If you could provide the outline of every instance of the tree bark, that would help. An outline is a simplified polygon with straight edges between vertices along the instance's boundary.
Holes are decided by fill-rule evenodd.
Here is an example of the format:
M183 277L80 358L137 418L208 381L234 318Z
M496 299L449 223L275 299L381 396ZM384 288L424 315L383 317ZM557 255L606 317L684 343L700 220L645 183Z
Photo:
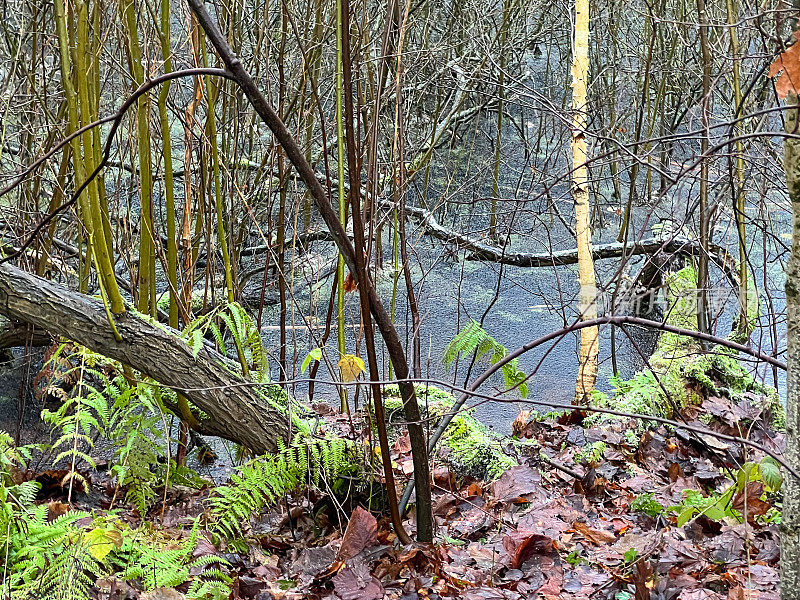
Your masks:
M133 368L164 385L181 392L196 406L211 417L197 428L200 433L219 436L246 446L258 454L276 450L278 438L286 439L288 432L288 417L275 410L243 379L224 366L227 359L205 345L195 359L189 346L168 328L155 325L128 312L115 316L115 325L123 341L118 342L109 323L105 308L101 302L25 272L6 262L0 265L0 313L12 320L18 320L74 341Z
M800 465L800 174L800 139L789 137L784 141L784 161L788 190L794 214L792 249L787 269L786 290L787 320L787 348L786 447L785 456L788 462L796 468ZM785 482L781 529L781 598L785 600L800 598L800 482L795 477L787 476ZM791 92L787 100L787 106L791 107L785 114L786 131L796 135L800 119L797 96Z
M351 273L358 273L354 248L331 206L330 199L320 184L299 146L269 102L259 89L205 9L204 0L186 0L232 77L239 85L253 107L284 149L288 158L310 191L313 200L333 238ZM370 310L383 339L394 368L404 405L404 411L412 449L412 457L417 493L417 539L421 542L431 542L433 537L433 525L430 472L428 461L427 448L418 402L413 384L407 380L409 374L408 363L396 330L368 274L364 273L366 281L360 281L369 297Z
M586 165L588 148L586 137L587 115L587 96L589 29L589 0L575 0L575 16L572 73L572 99L573 119L572 146L573 162L572 191L575 209L578 275L580 286L580 301L579 310L581 320L593 320L597 315L597 292L592 251L588 169ZM580 340L579 369L575 391L575 404L589 404L595 386L598 369L599 333L596 327L581 329Z
M705 157L710 144L711 85L712 81L711 70L712 62L711 51L708 34L709 27L706 12L705 0L696 0L700 28L699 32L700 54L703 72L702 121L704 131L701 140L701 157L704 157L700 165L699 220L699 242L705 250L711 241L710 221L709 190L709 159ZM711 317L707 291L709 284L708 259L708 253L704 252L699 255L697 274L697 315L698 331L710 333Z

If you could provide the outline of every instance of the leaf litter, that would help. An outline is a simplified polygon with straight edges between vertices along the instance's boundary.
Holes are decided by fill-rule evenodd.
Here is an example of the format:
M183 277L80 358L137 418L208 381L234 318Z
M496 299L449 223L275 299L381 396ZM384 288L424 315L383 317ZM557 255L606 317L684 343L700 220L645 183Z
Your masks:
M387 518L359 499L326 515L323 492L308 488L252 520L245 550L212 543L210 535L200 535L196 556L217 555L227 559L234 582L229 596L234 600L330 599L351 600L458 598L462 599L669 600L770 600L778 598L780 480L775 465L754 449L714 443L684 430L625 421L584 428L585 413L575 412L548 419L525 413L514 423L515 442L507 445L519 464L492 482L477 481L450 471L446 465L434 464L433 496L437 533L436 543L399 546ZM783 438L753 408L755 401L711 397L683 412L686 423L738 436L745 430L752 440L770 440L770 447L782 452ZM193 490L168 490L165 503L143 517L130 509L122 514L130 520L150 519L176 540L201 511L209 489ZM185 590L157 590L146 595L135 586L107 578L98 581L96 598L180 598ZM322 415L322 424L358 440L367 436L335 413ZM403 435L391 448L398 479L402 483L411 446ZM53 491L49 499L54 518L80 503L67 504ZM413 508L404 523L411 534L414 530ZM632 444L627 430L637 430L638 443ZM102 480L94 483L104 505Z

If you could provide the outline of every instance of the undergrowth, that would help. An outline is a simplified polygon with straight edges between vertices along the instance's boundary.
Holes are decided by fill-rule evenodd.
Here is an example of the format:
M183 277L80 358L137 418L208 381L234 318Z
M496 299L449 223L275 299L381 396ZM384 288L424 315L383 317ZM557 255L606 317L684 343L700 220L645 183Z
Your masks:
M515 460L503 452L502 437L493 433L473 416L471 410L463 410L454 417L441 439L441 458L457 473L481 479L493 480L517 464ZM432 417L431 427L438 425L439 420L452 409L455 399L452 395L434 386L416 385L416 392L424 413L423 417ZM386 410L390 413L398 412L403 408L398 385L389 385L384 388Z
M119 363L70 342L62 342L48 357L40 396L59 400L58 406L41 411L43 420L53 428L54 436L49 448L55 466L63 466L68 474L61 481L71 499L73 483L86 484L83 473L97 468L91 453L98 439L106 440L114 450L109 470L117 486L110 510L91 512L71 510L55 518L47 505L35 503L40 484L25 479L26 464L38 447L14 447L12 438L0 431L0 568L5 572L0 596L16 600L85 600L100 578L112 577L132 583L144 591L186 584L186 599L228 599L230 592L229 564L213 552L198 551L201 536L217 542L224 538L229 547L244 549L250 516L278 503L289 493L304 486L335 487L337 478L345 474L361 480L359 447L345 438L312 436L310 426L295 414L297 434L288 446L279 440L279 453L255 458L240 466L228 484L212 489L205 511L189 531L164 533L146 520L169 486L180 485L198 488L209 483L193 470L176 465L171 457L170 423L177 400L175 393L136 373L131 384ZM192 323L183 334L196 356L206 343L205 334L210 334L223 351L226 340L221 323L246 361L250 377L261 383L269 382L267 356L251 318L237 305L226 305ZM259 386L265 398L277 408L286 409L289 398L279 386ZM122 502L136 509L141 523L134 529L121 518Z

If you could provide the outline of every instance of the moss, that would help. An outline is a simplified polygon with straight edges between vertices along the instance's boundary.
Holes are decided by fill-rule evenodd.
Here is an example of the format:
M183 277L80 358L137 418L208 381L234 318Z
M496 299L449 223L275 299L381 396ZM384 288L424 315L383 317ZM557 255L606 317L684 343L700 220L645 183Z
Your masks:
M763 398L762 407L769 412L773 426L780 428L785 427L785 413L774 388L759 383L739 360L735 351L718 346L704 354L697 340L664 331L659 338L656 349L649 362L653 370L639 371L632 379L625 381L612 377L610 381L613 391L609 394L598 393L595 397L595 405L625 412L671 418L675 407L681 408L691 404L700 404L707 395L722 395L737 401L744 393L751 393ZM666 282L666 300L669 308L665 321L672 326L697 330L696 301L697 273L690 265L669 276ZM588 418L590 424L619 421L619 417L598 414ZM641 422L639 429L647 425Z
M607 446L605 442L601 441L597 441L584 447L584 448L576 452L573 458L575 463L584 463L591 465L598 463L603 459Z
M515 460L503 453L502 447L499 436L494 435L470 415L461 414L454 418L443 437L443 443L451 452L443 457L455 471L481 479L492 480L497 478L507 470L517 465Z
M196 313L202 311L204 304L204 299L206 299L206 295L203 290L193 289L191 297L192 311ZM170 298L168 292L164 292L158 299L157 302L158 308L166 312L169 308ZM207 298L208 302L211 301L210 293Z
M655 375L649 371L641 371L628 381L613 377L609 380L614 390L609 394L597 393L593 405L603 408L607 408L629 413L664 417L668 417L672 415L671 405L665 397L664 392ZM595 426L628 419L614 415L599 413L595 413L586 419L587 426ZM637 432L649 425L645 420L637 423ZM660 376L661 382L666 387L665 383L666 379Z
M673 326L697 331L696 297L697 279L697 272L691 265L667 276L665 283L665 293L668 310L665 316L666 323ZM673 358L679 355L684 356L699 349L698 343L692 339L669 332L663 332L659 337L656 348L656 355L668 356Z
M495 479L507 470L517 465L516 461L503 452L502 437L492 432L472 416L471 411L462 411L454 418L441 439L438 454L456 473L486 480ZM423 385L415 385L423 417L432 419L430 424L432 428L439 424L440 419L454 406L455 399L452 395L436 387ZM390 423L393 415L403 410L398 385L389 385L384 389L384 403Z

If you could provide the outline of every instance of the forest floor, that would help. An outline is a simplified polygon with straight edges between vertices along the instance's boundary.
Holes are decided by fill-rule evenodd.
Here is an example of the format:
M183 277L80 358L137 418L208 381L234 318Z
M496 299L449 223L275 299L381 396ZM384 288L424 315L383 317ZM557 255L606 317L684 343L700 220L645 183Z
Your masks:
M538 416L522 413L513 424L514 438L503 438L504 452L519 463L491 483L455 473L441 455L433 471L436 544L399 545L387 519L368 496L328 494L313 485L300 489L271 508L255 514L243 527L245 545L227 546L224 540L201 531L192 558L217 557L225 561L195 568L191 576L200 577L204 568L220 568L231 577L231 600L322 598L360 600L460 597L464 600L533 598L598 599L778 599L780 476L775 462L758 450L650 422L614 419L599 423L578 411L559 415ZM47 504L51 519L73 510L90 510L96 517L85 521L88 528L114 504L115 514L133 528L147 523L167 539L181 540L208 513L215 486L210 482L198 489L178 485L159 492L160 500L145 515L120 501L122 496L110 474L101 468L87 475L92 490L67 499L58 471L44 470L26 474L43 484L37 502ZM758 398L746 394L734 400L710 395L673 417L695 426L749 439L780 455L785 436L772 428ZM145 590L142 579L99 577L92 593L96 599L172 600L186 597L189 581L175 587ZM362 443L371 436L365 420L338 414L326 406L316 406L319 429ZM393 465L400 482L412 472L408 436L399 434L392 445ZM381 484L380 468L372 463L373 482ZM413 510L404 525L414 535Z

